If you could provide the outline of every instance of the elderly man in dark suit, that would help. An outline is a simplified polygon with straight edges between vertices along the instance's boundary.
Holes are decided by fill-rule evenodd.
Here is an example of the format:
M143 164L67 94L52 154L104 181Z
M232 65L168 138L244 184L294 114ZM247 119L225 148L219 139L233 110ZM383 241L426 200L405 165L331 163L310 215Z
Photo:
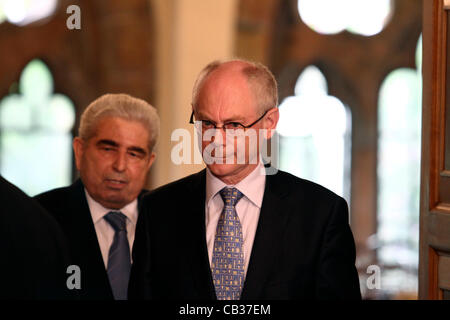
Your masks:
M272 137L279 118L276 80L264 65L241 60L223 62L212 62L200 73L193 90L191 124L194 120L201 139L201 150L207 169L157 189L144 198L147 211L138 228L139 243L134 253L133 278L142 278L130 292L130 296L138 298L228 300L251 299L361 299L359 282L355 264L355 244L348 221L348 209L345 200L324 187L281 171L267 173L261 159L262 142Z
M72 263L79 266L81 273L81 287L79 295L81 299L111 299L126 300L132 259L130 253L133 247L135 230L140 206L140 200L148 172L155 158L153 150L159 131L159 118L154 108L145 101L123 94L107 94L92 102L82 114L78 136L73 142L76 164L81 178L69 187L55 189L39 195L35 197L59 222L68 240Z

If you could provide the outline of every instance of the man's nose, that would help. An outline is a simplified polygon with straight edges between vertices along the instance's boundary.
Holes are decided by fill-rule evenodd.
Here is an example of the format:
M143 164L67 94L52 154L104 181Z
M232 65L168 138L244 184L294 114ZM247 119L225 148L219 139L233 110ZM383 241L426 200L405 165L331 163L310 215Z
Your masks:
M226 141L226 129L223 127L216 127L214 130L214 134L211 139L211 142L214 142L221 145L225 145Z
M118 152L116 157L113 163L113 169L119 172L122 172L126 170L127 165L127 161L126 152Z

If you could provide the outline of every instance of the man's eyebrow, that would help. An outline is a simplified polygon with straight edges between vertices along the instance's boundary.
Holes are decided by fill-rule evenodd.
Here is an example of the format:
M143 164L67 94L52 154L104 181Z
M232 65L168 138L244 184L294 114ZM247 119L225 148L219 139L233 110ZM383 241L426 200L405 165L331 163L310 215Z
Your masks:
M96 143L97 146L106 145L114 147L119 147L119 144L116 142L112 140L104 139L100 140ZM140 147L136 146L132 146L127 148L128 151L131 151L143 154L147 154L147 151L144 149Z
M239 116L234 116L236 117L231 117L228 119L224 120L224 123L237 122L242 122L243 120L243 118Z
M97 146L102 145L107 145L117 147L119 146L115 141L106 139L101 139L103 140L99 140L96 144Z
M234 115L224 120L223 123L238 122L243 121L243 120L242 116L238 115ZM213 123L217 123L214 121L207 118L209 117L204 116L200 111L198 114L198 120L204 120L209 121Z
M142 148L134 146L132 146L127 149L130 151L132 151L143 154L147 154L147 151Z

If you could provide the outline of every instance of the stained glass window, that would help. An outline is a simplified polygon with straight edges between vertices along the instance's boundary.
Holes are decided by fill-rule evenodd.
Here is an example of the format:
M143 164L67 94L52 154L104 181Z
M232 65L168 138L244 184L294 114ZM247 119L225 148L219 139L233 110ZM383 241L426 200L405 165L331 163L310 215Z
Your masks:
M8 180L15 184L31 196L50 189L70 184L72 172L71 130L74 124L75 118L74 105L67 96L53 93L53 78L47 66L40 60L35 59L28 63L21 74L18 86L19 92L9 94L0 101L0 173Z
M350 197L350 166L351 118L350 113L340 100L335 97L328 95L327 83L325 78L318 68L314 66L309 66L300 74L295 87L295 95L286 98L279 106L280 118L277 128L280 140L280 169L291 173L295 175L318 183L330 189L343 197L348 201Z
M378 226L377 235L378 259L383 265L394 269L383 272L382 285L385 289L412 291L417 291L417 281L419 230L420 175L421 139L421 95L422 91L421 74L421 39L419 39L416 52L416 61L417 69L402 68L392 71L386 78L381 86L379 98L378 177Z
M392 16L393 5L391 0L298 0L298 10L301 18L305 24L318 33L327 34L335 34L345 30L357 34L367 36L371 36L381 32Z

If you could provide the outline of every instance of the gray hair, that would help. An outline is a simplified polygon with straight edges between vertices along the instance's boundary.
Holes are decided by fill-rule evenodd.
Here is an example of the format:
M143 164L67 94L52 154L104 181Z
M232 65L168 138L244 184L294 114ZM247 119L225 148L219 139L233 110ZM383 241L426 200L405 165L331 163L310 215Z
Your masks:
M265 111L278 106L278 89L276 79L270 70L265 66L263 64L242 59L234 59L232 60L217 60L210 63L201 70L194 84L192 96L192 106L195 108L197 104L199 93L204 82L212 72L224 64L230 62L241 62L247 65L240 70L247 78L248 83L255 96L259 108L261 112L265 112Z
M94 136L99 121L104 118L109 117L116 117L131 121L137 121L143 124L147 130L149 135L149 139L148 146L151 153L156 144L159 134L160 120L156 109L144 100L136 98L126 94L105 94L95 100L86 108L81 117L79 129L79 134L80 138L86 141Z

